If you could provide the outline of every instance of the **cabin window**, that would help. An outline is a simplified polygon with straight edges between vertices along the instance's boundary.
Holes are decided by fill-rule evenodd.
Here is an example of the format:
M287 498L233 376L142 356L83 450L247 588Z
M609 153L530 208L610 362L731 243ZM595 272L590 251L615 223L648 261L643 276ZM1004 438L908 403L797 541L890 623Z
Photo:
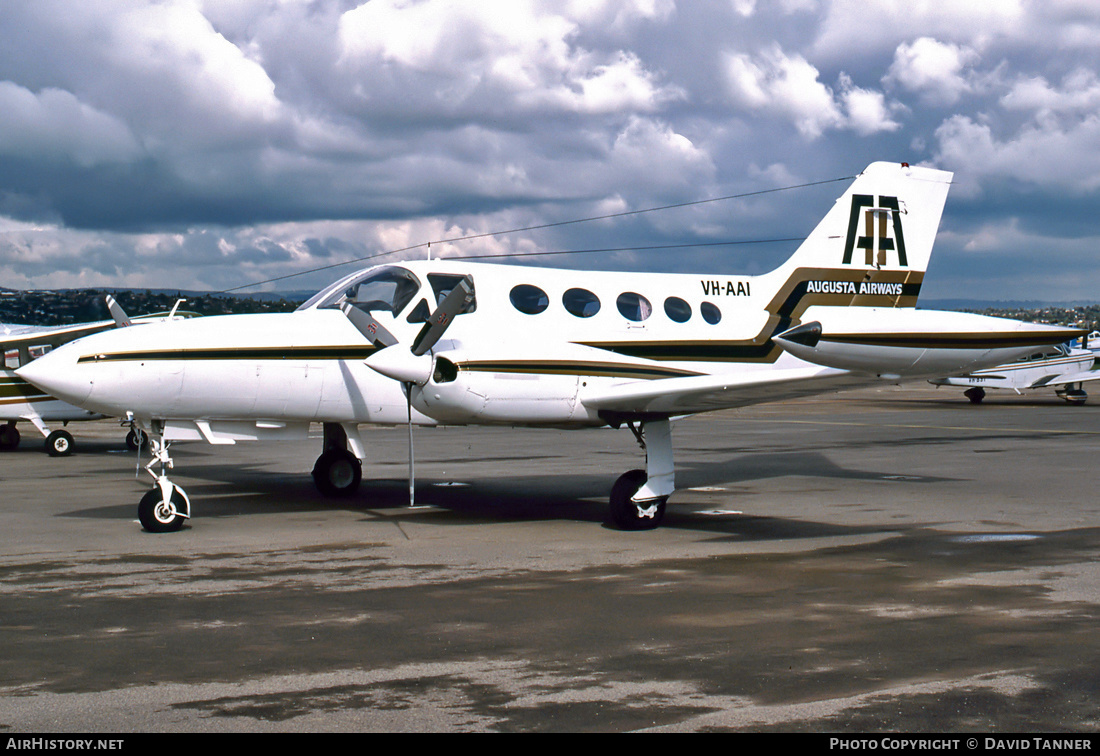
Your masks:
M435 304L437 308L460 281L467 279L473 291L473 279L468 276L452 274L430 273L427 277L436 298ZM458 314L470 313L476 311L476 291L475 291Z
M676 322L681 323L687 322L690 318L692 314L691 306L684 300L677 297L668 297L664 303L664 309L668 318Z
M641 295L633 292L626 292L619 295L616 302L619 311L623 316L629 320L639 322L648 319L652 313L652 306L648 299Z
M597 295L587 290L579 288L571 288L564 293L562 299L563 305L568 312L575 316L583 318L591 317L599 312L601 305Z
M718 307L709 302L703 302L700 306L700 312L705 321L710 324L717 324L721 319L721 313Z
M522 313L533 315L538 314L546 310L549 304L549 298L543 290L536 286L525 284L521 284L512 288L510 295L510 300L513 306Z

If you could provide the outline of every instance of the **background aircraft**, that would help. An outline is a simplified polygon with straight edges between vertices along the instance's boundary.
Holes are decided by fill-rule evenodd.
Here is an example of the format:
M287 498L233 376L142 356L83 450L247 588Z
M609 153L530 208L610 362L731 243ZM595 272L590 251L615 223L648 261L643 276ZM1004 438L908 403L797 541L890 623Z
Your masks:
M30 422L44 437L46 450L53 456L66 456L73 451L74 437L65 429L50 430L49 424L102 419L105 415L78 407L48 394L19 377L13 368L18 368L54 348L91 334L167 317L183 317L174 310L170 313L159 313L131 319L113 297L107 295L106 302L113 319L64 326L50 327L7 325L0 334L0 354L4 355L0 368L0 426L0 450L9 450L17 448L22 437L16 425L18 421ZM147 441L145 432L131 423L126 438L127 446L134 451Z
M1100 378L1100 371L1093 370L1096 357L1094 350L1059 344L1035 351L1007 363L957 376L938 378L930 381L933 385L968 387L964 393L971 403L978 404L985 398L987 389L1009 389L1019 394L1023 391L1045 388L1054 388L1057 395L1072 404L1085 404L1088 395L1083 389L1083 384Z
M417 261L378 266L345 276L290 313L209 317L98 333L58 349L18 370L20 376L54 395L98 413L133 417L151 432L153 488L138 503L139 520L148 531L176 531L191 514L191 500L169 477L169 442L188 439L228 445L243 440L304 439L312 421L324 424L324 443L312 473L318 489L330 496L355 492L370 445L360 432L360 424L408 424L410 443L410 502L414 496L413 425L501 424L564 428L629 427L645 451L646 468L625 472L610 489L610 517L622 529L656 528L675 489L671 420L686 415L838 390L977 370L1083 334L1081 330L915 307L952 177L947 171L876 162L860 174L786 264L762 276L596 272L456 261Z

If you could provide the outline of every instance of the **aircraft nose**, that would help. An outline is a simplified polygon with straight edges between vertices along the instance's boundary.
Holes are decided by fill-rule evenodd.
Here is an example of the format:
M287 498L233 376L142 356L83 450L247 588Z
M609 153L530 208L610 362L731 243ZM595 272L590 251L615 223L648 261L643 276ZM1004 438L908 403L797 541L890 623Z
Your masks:
M77 364L75 353L65 347L60 347L26 364L15 371L18 376L50 395L78 406L87 399L91 392L92 382L87 370Z

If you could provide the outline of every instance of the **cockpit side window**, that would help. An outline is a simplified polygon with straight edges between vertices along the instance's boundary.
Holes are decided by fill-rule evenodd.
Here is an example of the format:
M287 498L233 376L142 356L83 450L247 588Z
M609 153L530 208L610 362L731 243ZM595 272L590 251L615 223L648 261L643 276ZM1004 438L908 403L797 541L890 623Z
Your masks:
M354 304L360 309L367 312L381 310L396 315L410 302L420 288L419 281L409 272L399 268L381 271L376 275L352 285L345 293L344 300Z
M392 266L363 271L359 276L350 276L322 291L299 309L315 306L319 308L335 308L346 302L352 303L359 309L367 312L382 311L396 315L404 309L420 290L421 284L416 276L404 268Z

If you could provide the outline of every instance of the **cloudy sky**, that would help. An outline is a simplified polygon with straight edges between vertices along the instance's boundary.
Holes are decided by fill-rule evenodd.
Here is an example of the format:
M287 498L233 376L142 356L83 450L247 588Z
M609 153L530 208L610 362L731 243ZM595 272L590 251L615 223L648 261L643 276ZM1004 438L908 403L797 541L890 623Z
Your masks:
M84 0L0 1L0 287L37 288L94 286L171 287L217 291L313 270L263 287L310 290L354 268L329 266L431 242L434 256L610 250L545 258L565 267L759 273L777 266L813 227L845 186L840 183L450 243L443 240L854 176L873 160L920 162L956 172L923 296L1100 301L1100 5L1093 0L640 0ZM420 247L374 260L425 255Z

